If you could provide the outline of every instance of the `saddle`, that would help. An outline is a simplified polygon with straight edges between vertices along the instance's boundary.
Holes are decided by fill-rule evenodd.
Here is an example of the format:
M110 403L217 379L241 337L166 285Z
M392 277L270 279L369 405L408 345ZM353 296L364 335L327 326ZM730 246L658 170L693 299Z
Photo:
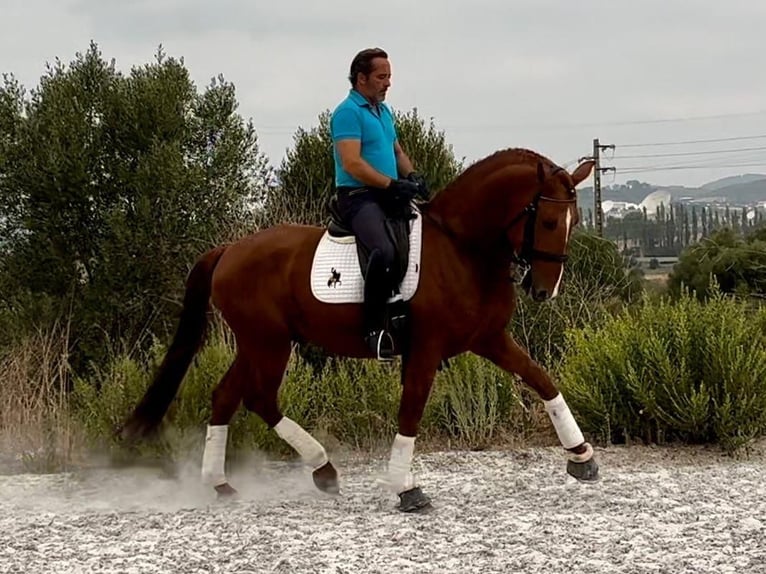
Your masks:
M409 327L409 302L404 300L401 295L401 285L407 273L410 254L410 235L411 221L417 217L411 203L402 204L398 202L393 205L382 205L386 217L385 228L395 247L395 279L394 294L386 304L384 322L385 327L393 339L396 351L399 355L410 346ZM354 238L354 232L347 227L337 207L337 201L334 197L328 204L330 219L327 226L327 232L332 238L340 240ZM370 252L361 242L355 240L358 262L363 280L367 279L366 274Z
M408 264L410 245L410 221L416 218L412 204L408 203L403 205L399 204L383 206L386 217L386 229L395 247L395 257L396 285L400 285L406 273ZM330 214L330 218L327 229L330 236L337 239L354 237L353 231L347 227L337 207L337 199L333 197L328 204L328 210ZM366 281L366 271L370 253L362 243L357 241L356 247L361 273Z

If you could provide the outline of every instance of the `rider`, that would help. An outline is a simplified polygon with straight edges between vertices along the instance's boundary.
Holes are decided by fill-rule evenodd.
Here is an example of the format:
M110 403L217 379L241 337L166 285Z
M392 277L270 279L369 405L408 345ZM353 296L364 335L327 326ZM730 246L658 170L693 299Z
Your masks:
M356 237L369 251L370 255L365 277L363 314L364 318L363 335L368 346L379 359L390 359L393 355L393 341L384 328L385 304L395 288L394 264L395 247L386 230L384 209L387 201L409 201L416 197L427 199L428 191L424 180L414 169L411 161L402 149L399 143L392 113L384 101L390 83L391 71L387 53L379 48L369 48L359 52L352 60L349 77L351 85L348 95L333 111L330 122L335 168L335 182L337 190L337 205L341 215Z

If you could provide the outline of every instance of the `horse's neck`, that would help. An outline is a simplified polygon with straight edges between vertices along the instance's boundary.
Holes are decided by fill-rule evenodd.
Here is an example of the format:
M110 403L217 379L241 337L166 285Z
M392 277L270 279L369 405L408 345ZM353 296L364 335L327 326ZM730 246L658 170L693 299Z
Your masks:
M445 223L438 214L428 209L423 221L424 225L434 228L441 238L436 243L430 244L431 254L439 253L438 260L449 266L452 271L463 277L471 277L473 281L478 280L483 290L486 283L495 283L499 278L503 279L507 278L508 269L511 263L511 255L502 243L497 242L493 245L483 245L464 236L459 236L449 227Z
M511 194L495 181L472 189L468 186L446 189L435 197L429 206L429 210L445 229L446 228L455 240L484 249L489 248L499 240L504 233L510 211Z

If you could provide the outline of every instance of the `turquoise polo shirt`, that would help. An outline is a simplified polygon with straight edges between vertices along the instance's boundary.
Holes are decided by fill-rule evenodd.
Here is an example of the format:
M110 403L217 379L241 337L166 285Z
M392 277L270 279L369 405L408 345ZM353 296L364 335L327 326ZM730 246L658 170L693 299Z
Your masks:
M330 119L330 128L335 166L335 186L350 186L357 187L365 185L354 178L344 170L335 143L345 139L356 139L361 141L361 157L376 170L393 179L397 178L397 166L394 146L397 136L393 116L388 106L382 102L378 104L377 110L358 91L351 89L348 96L335 108Z

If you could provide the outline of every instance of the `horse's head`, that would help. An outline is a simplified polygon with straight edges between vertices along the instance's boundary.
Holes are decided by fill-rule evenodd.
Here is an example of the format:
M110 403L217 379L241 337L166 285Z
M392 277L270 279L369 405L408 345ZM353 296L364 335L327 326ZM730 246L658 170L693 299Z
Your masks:
M574 226L578 221L578 214L575 187L589 176L594 165L593 160L582 162L571 175L562 167L546 168L542 162L537 163L537 174L535 186L526 193L519 193L519 198L527 202L512 219L506 230L506 235L513 251L512 258L525 272L521 285L535 301L544 301L558 295L566 259L569 240Z
M513 261L526 271L521 284L535 300L542 301L556 296L559 289L570 236L578 217L575 187L589 176L594 165L592 160L581 163L571 174L540 154L523 148L511 148L496 152L470 166L434 198L425 209L429 216L456 241L472 246L472 252L481 254L484 260L492 260L504 266Z

